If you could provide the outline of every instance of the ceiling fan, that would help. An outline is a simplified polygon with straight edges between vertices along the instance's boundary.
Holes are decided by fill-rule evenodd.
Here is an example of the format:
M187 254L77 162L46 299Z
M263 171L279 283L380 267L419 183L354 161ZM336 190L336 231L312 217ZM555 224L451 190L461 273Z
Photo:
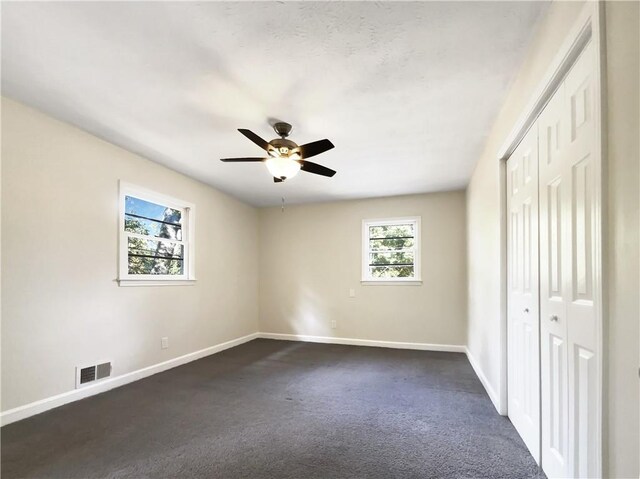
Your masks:
M328 139L319 140L300 146L287 138L293 126L285 122L278 122L273 125L274 130L280 137L267 142L248 129L237 129L243 135L267 152L269 156L265 158L254 157L236 158L225 158L220 160L224 162L264 162L267 168L272 175L276 183L282 182L296 175L300 170L310 173L331 177L335 175L336 171L306 160L335 147Z

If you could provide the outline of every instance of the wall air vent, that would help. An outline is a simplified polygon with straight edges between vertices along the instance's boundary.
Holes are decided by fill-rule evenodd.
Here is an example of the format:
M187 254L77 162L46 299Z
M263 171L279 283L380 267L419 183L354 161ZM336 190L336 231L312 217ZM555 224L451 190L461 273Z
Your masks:
M110 376L111 374L111 364L110 362L107 362L96 365L96 379L98 380L103 379Z
M97 381L110 377L112 369L111 361L104 361L94 365L82 366L76 367L76 388L80 388Z
M95 381L96 377L96 367L94 366L91 366L80 369L80 384L84 384L90 382Z

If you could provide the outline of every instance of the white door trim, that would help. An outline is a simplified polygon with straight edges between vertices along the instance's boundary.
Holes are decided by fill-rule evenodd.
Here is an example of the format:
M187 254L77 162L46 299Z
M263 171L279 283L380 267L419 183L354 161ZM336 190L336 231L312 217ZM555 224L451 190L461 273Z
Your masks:
M501 346L500 376L501 382L498 392L499 400L498 410L500 414L507 415L507 286L506 178L505 171L507 160L524 137L589 42L593 42L595 50L598 52L594 68L597 89L596 102L594 106L596 130L599 134L595 140L599 158L595 158L595 167L596 183L599 187L594 196L596 214L594 218L594 226L597 231L594 237L594 268L596 272L594 286L594 299L597 305L598 341L600 352L597 367L597 381L600 403L597 408L597 417L598 430L594 432L599 453L597 459L597 469L602 476L603 466L603 442L602 438L603 422L603 359L605 355L603 336L603 320L607 306L605 300L602 279L606 269L605 258L603 254L603 238L606 232L602 214L605 208L606 188L603 175L606 163L606 113L605 24L605 2L588 1L562 44L544 76L521 115L497 152L496 157L500 163L501 215Z

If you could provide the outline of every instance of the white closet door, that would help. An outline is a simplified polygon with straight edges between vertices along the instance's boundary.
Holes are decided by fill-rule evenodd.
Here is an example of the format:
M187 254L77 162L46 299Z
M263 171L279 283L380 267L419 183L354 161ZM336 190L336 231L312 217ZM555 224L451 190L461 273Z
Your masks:
M508 236L508 275L509 279L508 300L508 410L509 417L535 459L540 463L540 404L538 258L538 145L537 126L534 125L511 156L507 162L507 208L509 215L507 219Z
M569 182L566 176L565 160L567 153L567 137L568 129L565 118L564 82L556 92L538 119L539 137L540 252L541 390L541 408L542 466L548 477L567 477L568 471L568 359L566 301L569 296L568 271L570 264L566 254L568 215L567 206L571 198Z
M598 380L599 349L596 301L597 259L594 247L599 229L596 219L599 206L595 196L597 192L598 153L594 150L596 143L594 61L593 45L588 45L539 118L540 147L540 268L542 435L542 466L549 477L595 477L599 474L598 425L600 404Z
M569 476L583 478L596 477L599 473L597 437L599 432L598 413L600 401L598 393L598 363L599 359L597 313L594 295L597 272L595 250L597 228L596 173L598 153L594 151L596 134L595 112L594 49L589 44L569 73L565 81L565 93L564 114L567 119L567 147L563 173L568 189L566 210L567 248L566 294L567 302L566 318L568 333L569 439Z

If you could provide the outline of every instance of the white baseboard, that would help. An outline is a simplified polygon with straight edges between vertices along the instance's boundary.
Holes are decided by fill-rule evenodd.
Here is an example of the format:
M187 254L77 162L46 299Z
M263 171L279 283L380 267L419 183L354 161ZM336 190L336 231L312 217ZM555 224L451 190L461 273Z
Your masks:
M483 372L481 368L479 363L472 354L466 346L465 351L468 359L476 374L483 385L489 397L492 402L498 413L502 415L507 415L506 410L503 406L498 396L486 377Z
M432 344L428 343L397 342L376 340L318 336L259 332L259 338L282 340L321 343L351 345L392 348L399 349L407 349L433 351L454 352L466 353L466 347L462 345Z
M0 413L0 422L3 426L69 403L110 390L155 374L219 352L255 339L259 337L257 332L252 334L222 343L144 368L115 377L103 380L95 384L78 389L71 390L60 394L11 409Z

